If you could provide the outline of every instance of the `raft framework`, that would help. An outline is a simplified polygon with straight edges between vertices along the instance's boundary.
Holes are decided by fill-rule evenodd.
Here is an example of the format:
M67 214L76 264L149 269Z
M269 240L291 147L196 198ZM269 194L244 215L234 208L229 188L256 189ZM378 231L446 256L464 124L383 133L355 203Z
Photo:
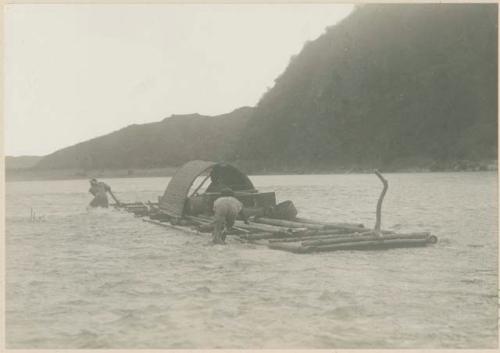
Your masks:
M175 174L157 203L126 203L118 202L113 206L133 213L137 216L144 217L143 221L199 235L205 234L209 235L213 228L213 203L221 195L220 190L229 186L234 192L234 196L242 202L249 221L237 220L228 235L240 241L265 245L272 249L281 250L297 253L307 253L346 250L375 250L395 248L421 247L436 243L437 237L428 232L408 233L398 233L381 229L381 205L389 184L379 172L375 172L385 186L377 204L377 220L374 229L365 228L364 224L324 222L297 217L297 213L290 200L277 205L275 192L259 192L245 174L229 164L204 161L191 161L182 166ZM199 192L210 179L210 183L203 193ZM195 185L199 178L199 183Z

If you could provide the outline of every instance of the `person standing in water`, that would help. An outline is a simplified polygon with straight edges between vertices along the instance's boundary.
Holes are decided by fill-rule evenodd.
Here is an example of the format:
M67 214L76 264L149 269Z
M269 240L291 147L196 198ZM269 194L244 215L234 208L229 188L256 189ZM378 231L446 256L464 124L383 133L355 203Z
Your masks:
M216 244L221 244L225 243L226 233L227 231L231 230L238 215L243 210L243 204L239 200L234 197L234 192L229 188L224 188L221 192L221 196L214 203L214 208L213 206L215 222L212 241Z
M110 186L103 182L99 182L95 179L91 179L90 182L91 188L90 186L89 192L95 197L90 203L90 207L99 207L108 208L109 204L107 196L107 192L111 190Z

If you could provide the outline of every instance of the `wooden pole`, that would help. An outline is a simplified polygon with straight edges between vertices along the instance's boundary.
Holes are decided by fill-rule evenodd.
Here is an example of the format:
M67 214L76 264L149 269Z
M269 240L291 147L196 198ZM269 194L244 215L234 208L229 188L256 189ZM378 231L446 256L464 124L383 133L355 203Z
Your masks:
M285 238L280 235L280 239L284 239L288 241L297 241L301 239L307 239L309 238L314 239L324 237L340 237L353 236L357 234L363 233L370 230L365 229L353 231L349 230L339 229L335 229L333 230L320 230L316 231L314 230L302 231L304 232L287 233ZM385 233L385 231L381 233Z
M283 233L290 233L302 231L306 231L308 229L304 228L289 228L270 225L251 222L248 222L248 224L246 224L242 221L237 220L239 221L235 221L235 225L240 228L245 229L251 230L252 231L269 232L274 233L272 232Z
M235 227L250 231L251 232L283 232L288 230L288 229L281 227L263 224L260 224L252 222L248 222L248 224L244 223L243 221L237 220L236 220L233 226L233 228ZM205 219L209 220L213 222L215 218L202 215L197 215L197 217L201 219Z
M312 240L324 240L342 238L349 236L355 237L354 233L347 234L343 233L339 234L340 233L332 233L334 234L316 235L309 235L299 236L280 238L271 239L268 241L273 242L298 242Z
M344 243L319 246L305 246L295 243L272 243L268 245L270 249L282 250L297 253L308 253L325 251L348 250L369 250L403 247L415 247L426 246L429 241L424 239L410 239L404 240L397 239L393 240L382 241L378 240L373 241L357 242Z
M267 218L263 217L259 217L254 220L254 222L263 224L272 225L290 228L305 228L322 230L325 229L325 225L308 223L303 223L299 222Z
M360 228L364 228L364 225L360 223L342 223L328 222L324 222L305 218L295 217L294 221L303 223L314 224L323 225L327 227L335 228L350 227Z
M280 236L275 233L263 232L259 233L256 233L240 234L239 237L244 240L255 240L270 239L277 238Z
M379 235L381 234L381 211L382 203L388 188L388 182L381 174L378 170L373 171L381 181L383 184L383 189L377 203L376 214L376 223L374 228L375 232Z
M160 222L152 220L147 219L143 219L143 222L145 222L157 225L168 228L170 228L182 231L188 233L197 235L201 235L201 233L197 231L187 227L181 226L172 225L172 224L164 222Z
M431 234L427 233L401 234L378 236L373 232L369 232L364 234L360 234L359 236L349 237L341 237L325 239L312 240L308 240L301 242L305 246L317 246L334 244L345 243L350 243L371 241L375 241L384 242L388 240L401 240L401 241L418 239L421 240L427 240Z
M335 244L318 246L303 246L304 250L301 252L333 251L338 250L359 250L382 249L400 247L408 247L425 246L430 242L426 239L393 239L389 240L376 240L360 242L355 242Z
M108 192L112 197L118 206L119 206L123 205L121 203L115 196L111 190L110 188L108 191Z

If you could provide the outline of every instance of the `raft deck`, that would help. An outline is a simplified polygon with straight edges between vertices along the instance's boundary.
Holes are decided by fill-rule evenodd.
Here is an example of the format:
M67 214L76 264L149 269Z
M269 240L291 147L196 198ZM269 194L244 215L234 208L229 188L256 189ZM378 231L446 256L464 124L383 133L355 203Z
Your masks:
M423 247L437 242L437 237L428 232L406 233L400 233L384 230L377 232L372 229L365 228L363 224L353 223L345 223L323 222L302 218L296 218L292 220L283 220L263 217L259 217L247 222L237 220L233 228L228 235L242 242L252 243L266 246L271 249L286 251L299 254L333 251L350 250L378 250L398 248ZM152 203L131 203L125 204L113 205L143 218L147 222L193 234L211 236L213 218L208 215L186 216L182 218L173 218L157 212L157 205Z

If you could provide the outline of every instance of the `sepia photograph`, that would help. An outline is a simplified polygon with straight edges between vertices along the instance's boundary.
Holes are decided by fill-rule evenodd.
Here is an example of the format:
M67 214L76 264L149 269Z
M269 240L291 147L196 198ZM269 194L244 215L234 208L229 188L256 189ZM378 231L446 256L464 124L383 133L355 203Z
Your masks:
M3 69L4 213L4 346L5 350L108 349L131 350L154 349L498 349L499 298L498 227L498 3L63 3L10 3L3 7Z

